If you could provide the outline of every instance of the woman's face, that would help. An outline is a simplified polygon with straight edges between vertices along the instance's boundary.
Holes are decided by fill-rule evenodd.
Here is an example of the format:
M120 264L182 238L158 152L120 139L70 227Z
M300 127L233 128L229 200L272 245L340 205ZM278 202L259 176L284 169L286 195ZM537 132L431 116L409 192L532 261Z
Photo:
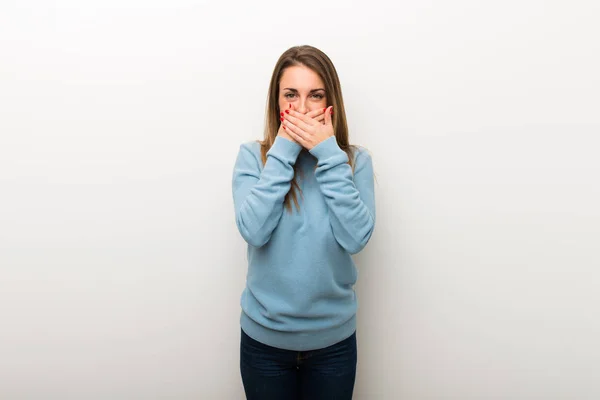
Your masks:
M324 84L320 77L312 70L304 66L292 66L285 69L282 75L279 86L279 98L278 102L280 111L289 108L290 102L295 110L301 113L307 113L314 110L327 107L327 99Z

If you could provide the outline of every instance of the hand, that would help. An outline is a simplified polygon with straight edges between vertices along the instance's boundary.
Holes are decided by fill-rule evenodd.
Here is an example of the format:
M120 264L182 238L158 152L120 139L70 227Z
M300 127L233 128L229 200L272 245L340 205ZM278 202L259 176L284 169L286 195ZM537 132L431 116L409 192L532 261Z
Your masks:
M319 108L310 112L306 114L306 116L324 125L325 118L324 109ZM284 129L284 125L280 123L280 125L277 135L285 138L286 139L299 144L292 136L288 134L287 129ZM283 111L280 113L280 117L283 118L283 115L287 115ZM290 103L290 108L287 110L293 110L293 107Z
M310 150L317 145L329 137L334 136L334 132L332 123L331 114L333 113L332 106L320 110L324 115L324 122L317 121L309 116L310 112L306 115L289 109L283 113L283 120L281 125L292 139L308 150Z

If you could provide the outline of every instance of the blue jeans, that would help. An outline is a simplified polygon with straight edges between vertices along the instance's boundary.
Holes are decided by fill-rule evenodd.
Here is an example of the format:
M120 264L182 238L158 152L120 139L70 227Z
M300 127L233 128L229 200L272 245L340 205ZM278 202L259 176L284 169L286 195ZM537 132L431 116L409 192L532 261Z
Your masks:
M295 351L276 348L264 344L253 339L241 329L240 366L242 379L247 400L351 400L355 381L357 358L356 331L347 339L331 346L321 349L309 351Z

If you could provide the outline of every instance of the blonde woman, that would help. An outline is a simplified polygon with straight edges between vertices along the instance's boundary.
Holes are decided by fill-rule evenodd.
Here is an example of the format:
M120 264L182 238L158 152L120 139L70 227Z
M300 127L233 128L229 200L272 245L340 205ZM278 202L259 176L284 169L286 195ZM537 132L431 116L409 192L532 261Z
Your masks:
M264 140L242 143L233 172L232 187L237 228L248 245L246 286L241 297L241 318L240 369L247 400L351 399L355 381L357 358L356 327L357 300L354 289L358 274L351 255L360 252L371 238L375 223L374 177L371 157L363 148L350 145L341 87L335 67L327 55L313 46L296 46L284 52L275 65L269 88Z

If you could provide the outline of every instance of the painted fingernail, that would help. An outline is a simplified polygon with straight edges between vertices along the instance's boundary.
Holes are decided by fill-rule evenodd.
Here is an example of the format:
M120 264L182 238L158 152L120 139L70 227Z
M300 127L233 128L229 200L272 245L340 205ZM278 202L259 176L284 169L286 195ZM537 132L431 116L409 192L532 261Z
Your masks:
M284 125L283 128L285 131L287 129Z
M323 108L323 112L325 112L327 108Z
M333 114L333 108L331 108L330 113L331 114Z
M289 114L291 112L289 110L285 110L285 113ZM282 114L283 116L283 113Z
M289 107L291 110L292 105L293 104L289 103Z
M280 112L280 116L284 116L284 113L282 112Z
M284 121L284 118L282 117L279 119L282 121Z

